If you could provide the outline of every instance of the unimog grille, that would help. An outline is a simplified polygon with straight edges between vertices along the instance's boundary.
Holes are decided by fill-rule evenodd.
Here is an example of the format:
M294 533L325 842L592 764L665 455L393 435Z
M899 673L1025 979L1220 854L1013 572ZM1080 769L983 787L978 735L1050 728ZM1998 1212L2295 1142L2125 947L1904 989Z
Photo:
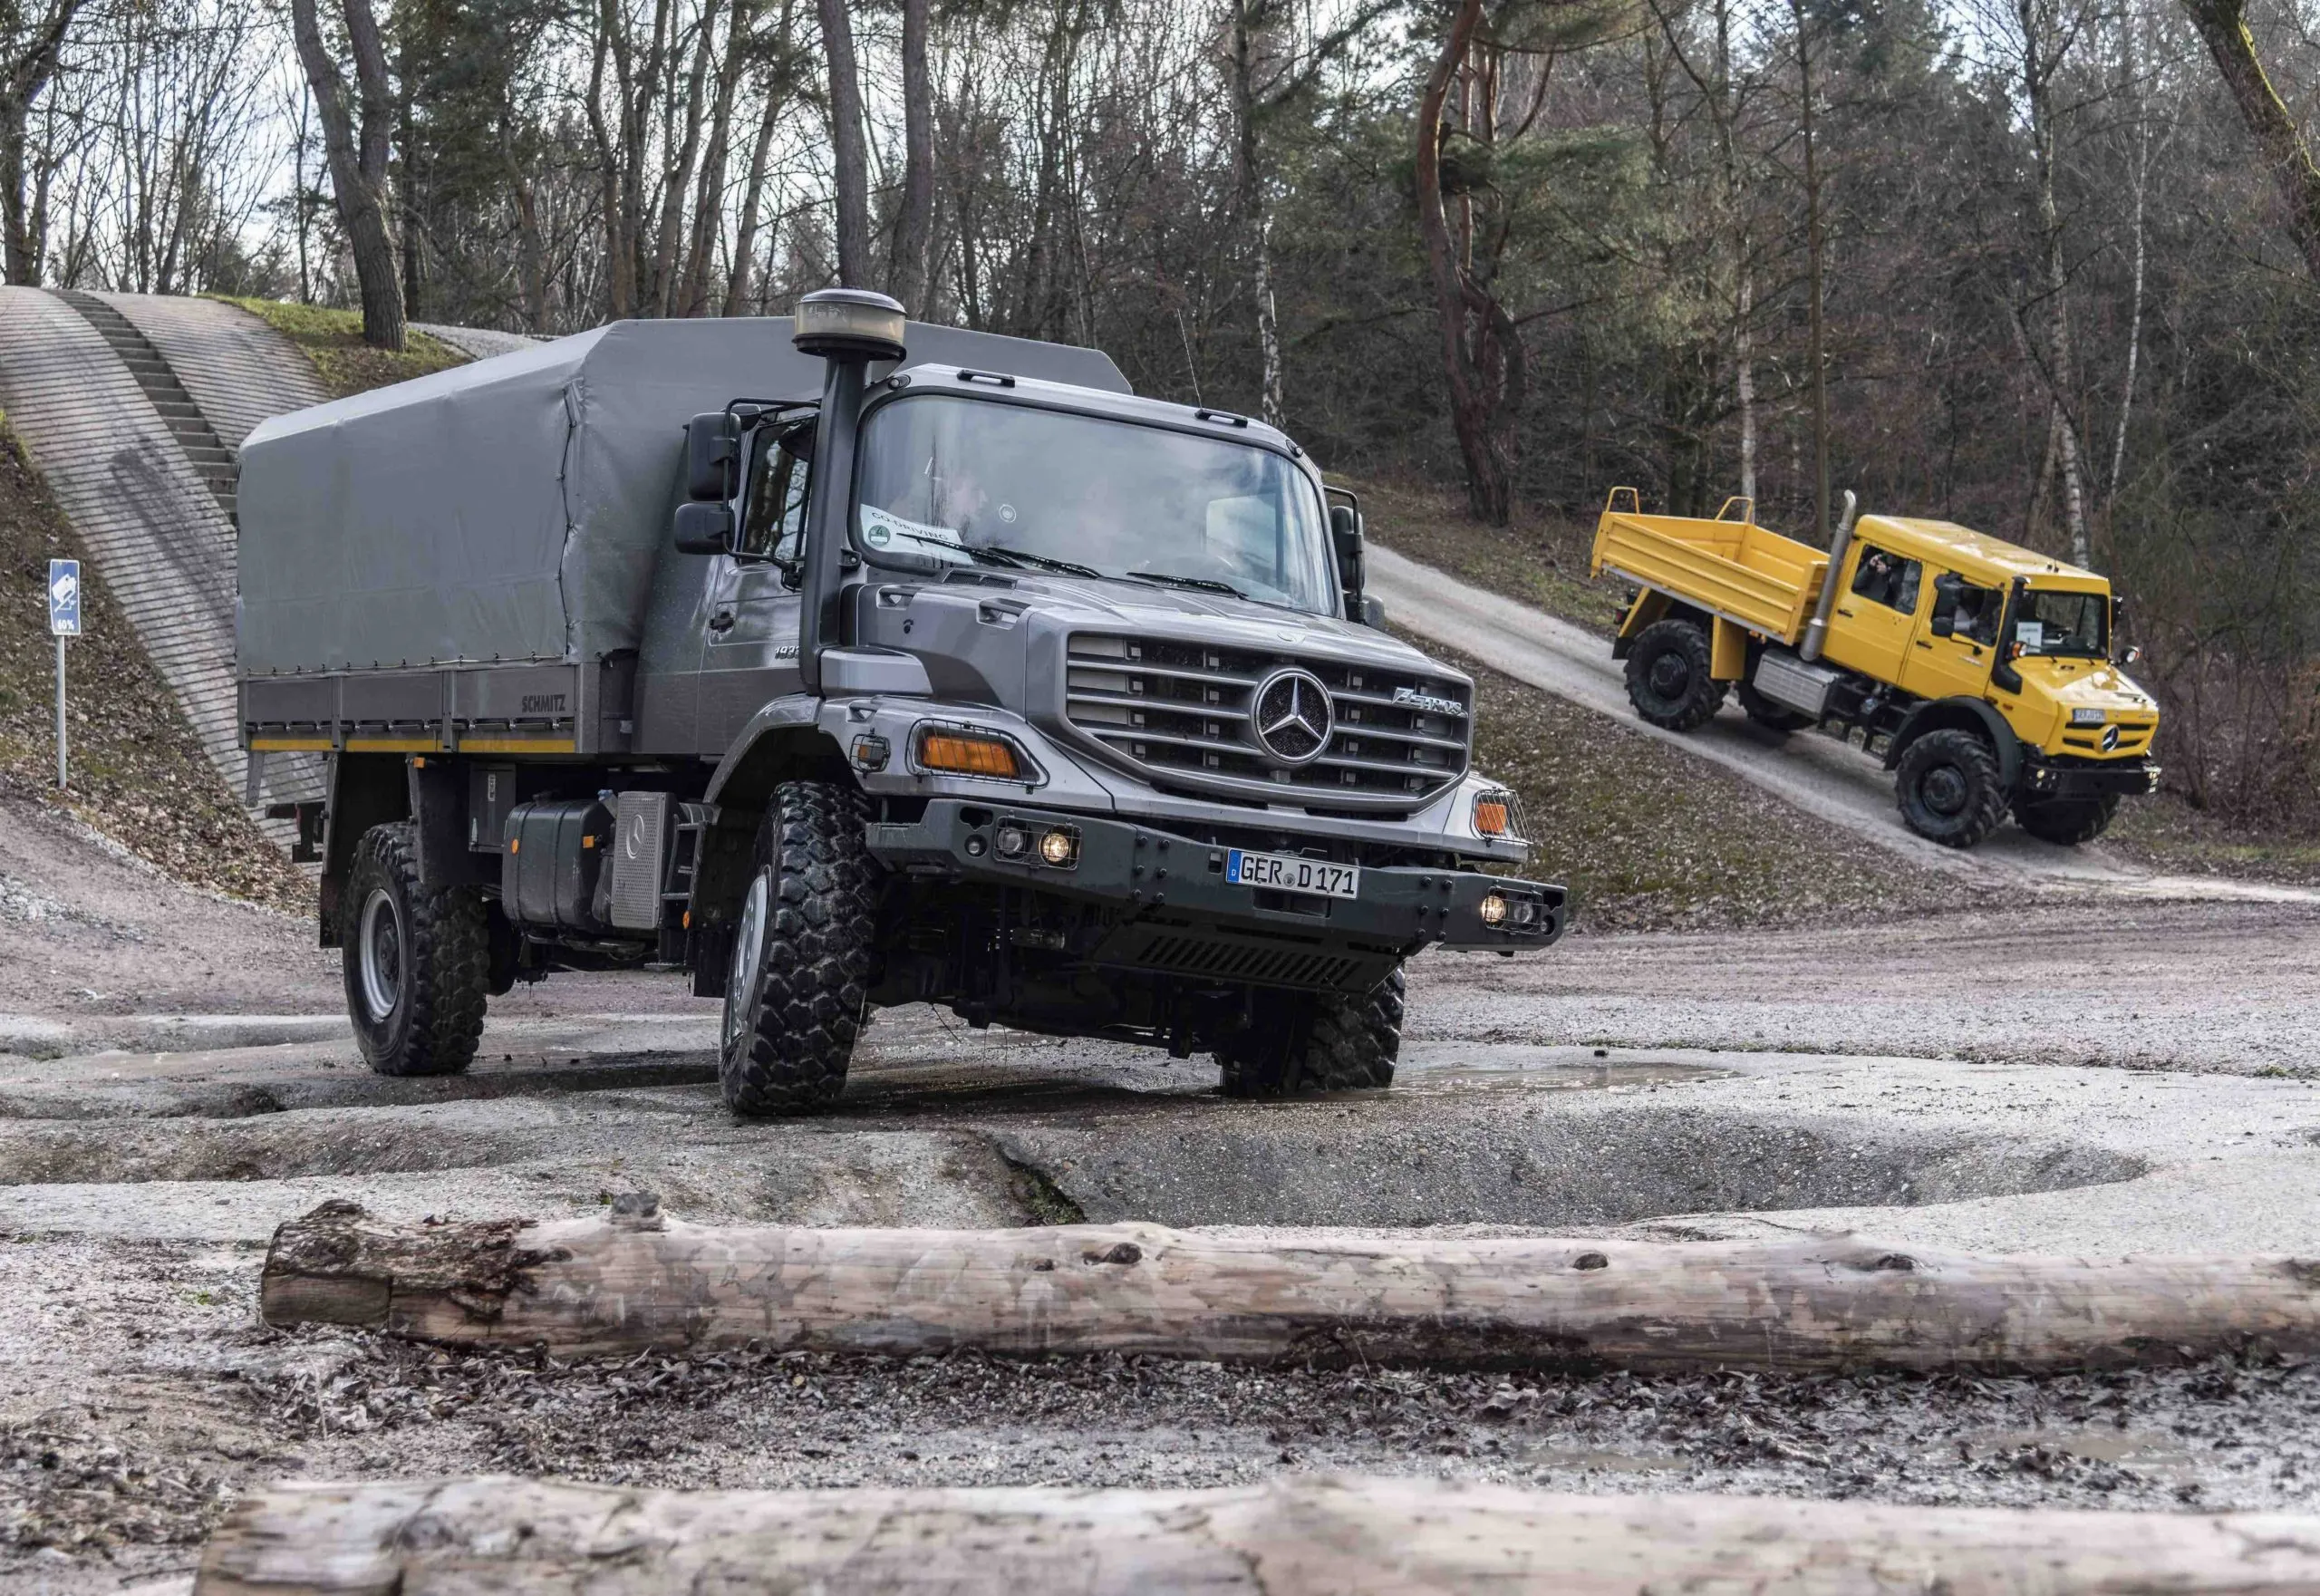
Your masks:
M1066 716L1072 726L1158 781L1321 808L1406 808L1427 798L1464 774L1469 760L1472 689L1457 678L1271 652L1134 636L1082 634L1070 638L1067 660ZM1271 744L1258 735L1259 690L1262 690ZM1307 701L1317 681L1327 701L1326 718Z

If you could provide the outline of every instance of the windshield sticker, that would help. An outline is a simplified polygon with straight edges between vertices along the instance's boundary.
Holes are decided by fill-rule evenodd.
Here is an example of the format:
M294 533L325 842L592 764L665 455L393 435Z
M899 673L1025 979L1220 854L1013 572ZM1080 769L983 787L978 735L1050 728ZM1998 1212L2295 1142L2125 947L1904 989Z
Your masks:
M860 508L861 536L865 546L880 550L897 546L933 553L931 546L955 549L963 546L960 534L951 528L913 521L866 504Z
M2017 622L2016 630L2016 641L2018 645L2034 650L2043 647L2044 636L2044 622L2033 620Z

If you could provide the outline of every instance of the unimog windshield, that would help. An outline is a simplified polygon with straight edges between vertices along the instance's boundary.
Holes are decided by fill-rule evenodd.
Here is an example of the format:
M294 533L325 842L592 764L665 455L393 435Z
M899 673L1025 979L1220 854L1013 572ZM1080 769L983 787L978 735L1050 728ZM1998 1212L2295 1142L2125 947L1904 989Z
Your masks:
M2016 617L2016 639L2028 654L2107 659L2110 600L2101 593L2050 591L2033 588L2025 594Z
M1259 446L1140 424L979 398L931 394L905 396L882 406L865 421L855 538L864 555L906 551L948 561L1022 566L1212 590L1310 613L1334 614L1340 604L1329 562L1323 506L1310 481L1286 458Z

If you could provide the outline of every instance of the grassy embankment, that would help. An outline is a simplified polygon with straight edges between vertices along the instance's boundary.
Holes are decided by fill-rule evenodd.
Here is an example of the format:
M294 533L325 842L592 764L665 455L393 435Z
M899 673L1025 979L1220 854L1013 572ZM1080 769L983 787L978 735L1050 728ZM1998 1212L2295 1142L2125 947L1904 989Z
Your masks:
M1830 895L1832 907L1853 898L1860 880L1840 857L1853 846L1832 843L1815 828L1805 834L1801 856L1758 832L1761 825L1781 832L1804 817L1730 778L1505 678L1496 679L1514 722L1559 730L1572 740L1550 756L1482 727L1483 755L1490 769L1513 770L1509 759L1534 759L1543 779L1590 787L1578 769L1593 762L1609 783L1595 800L1630 809L1633 827L1690 835L1711 851L1695 866L1673 852L1662 870L1640 874L1638 905L1647 915L1700 908L1691 884L1697 871L1736 866L1728 890L1743 898L1754 892ZM1370 535L1391 549L1608 635L1615 622L1624 585L1587 576L1594 525L1533 513L1502 529L1474 521L1455 489L1352 483L1361 494ZM2102 846L2107 851L2154 871L2320 885L2320 840L2301 833L2236 825L2195 809L2172 792L2123 806ZM1629 837L1594 862L1574 861L1573 878L1603 867L1616 883L1661 852L1647 838ZM1617 777L1648 754L1677 764L1687 798L1677 799L1660 778L1638 788L1661 796L1639 802ZM1771 812L1739 831L1695 815L1702 805L1726 815L1749 815L1749 805L1731 802L1736 790ZM1909 878L1925 875L1893 862L1861 861L1862 872L1905 871L1894 883L1909 895L1891 905L1897 913L1916 906ZM1615 757L1605 751L1604 733L1616 731L1638 747ZM2158 755L2167 757L2163 723Z
M362 341L359 312L255 298L226 298L227 302L258 315L297 346L315 366L334 396L343 397L466 363L468 357L440 340L413 329L407 332L405 350L393 352L372 348Z

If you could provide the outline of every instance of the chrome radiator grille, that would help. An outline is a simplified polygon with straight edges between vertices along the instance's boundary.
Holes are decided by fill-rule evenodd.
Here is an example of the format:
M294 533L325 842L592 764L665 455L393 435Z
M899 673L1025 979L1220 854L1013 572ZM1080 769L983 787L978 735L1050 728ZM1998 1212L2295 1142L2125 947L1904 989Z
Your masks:
M1159 780L1280 801L1369 808L1420 802L1464 773L1469 760L1472 689L1455 678L1263 651L1125 635L1080 634L1068 640L1065 714L1072 726ZM1324 726L1307 684L1291 692L1288 678L1299 675L1318 682L1328 703ZM1310 724L1280 730L1283 718L1300 713ZM1271 749L1259 737L1260 719L1273 729Z

